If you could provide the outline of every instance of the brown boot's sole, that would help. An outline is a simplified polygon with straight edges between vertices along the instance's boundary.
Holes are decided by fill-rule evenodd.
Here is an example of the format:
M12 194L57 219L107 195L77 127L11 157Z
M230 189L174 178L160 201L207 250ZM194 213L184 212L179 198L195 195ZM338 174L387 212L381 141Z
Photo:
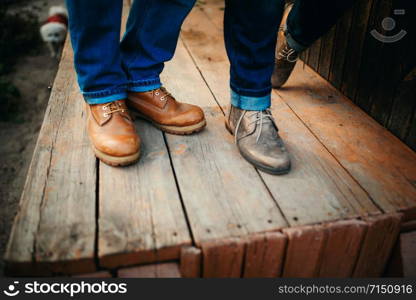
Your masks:
M151 123L156 127L163 131L164 132L177 135L190 135L194 133L200 132L202 130L206 127L206 121L205 119L200 122L199 123L187 126L177 126L163 125L155 122L147 117L136 111L132 111L132 114L137 117L147 121Z
M99 150L94 147L93 148L94 152L97 158L101 160L102 162L106 164L114 167L121 166L127 166L137 162L140 156L140 151L134 154L127 156L120 157L112 156L106 154Z

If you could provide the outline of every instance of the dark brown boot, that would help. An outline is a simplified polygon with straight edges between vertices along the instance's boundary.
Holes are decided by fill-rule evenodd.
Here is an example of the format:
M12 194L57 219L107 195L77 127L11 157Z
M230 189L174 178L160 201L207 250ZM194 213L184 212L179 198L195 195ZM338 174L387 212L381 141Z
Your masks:
M235 137L236 144L241 154L247 161L251 163L259 169L271 174L276 175L289 173L291 165L289 156L283 142L278 133L278 130L270 110L258 111L250 111L244 110L231 106L229 112L226 122L226 127Z
M157 127L166 132L170 133L183 135L195 133L203 129L206 125L205 117L201 108L197 106L176 101L172 95L163 88L159 88L154 90L146 92L133 92L129 94L127 103L134 113L140 117L150 121Z
M280 47L277 51L274 69L271 81L272 81L272 88L279 88L285 84L292 72L295 66L298 59L299 53L295 50L289 47L287 43L286 38Z

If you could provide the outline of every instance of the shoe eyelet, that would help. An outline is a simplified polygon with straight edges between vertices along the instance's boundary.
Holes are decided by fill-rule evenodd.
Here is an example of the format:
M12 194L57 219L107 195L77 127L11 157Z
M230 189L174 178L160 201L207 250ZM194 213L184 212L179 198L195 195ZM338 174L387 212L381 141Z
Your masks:
M106 113L103 114L104 117L108 117L108 114Z
M155 92L155 94L157 97L160 93L159 92Z
M103 106L102 108L103 110L107 110L107 106Z

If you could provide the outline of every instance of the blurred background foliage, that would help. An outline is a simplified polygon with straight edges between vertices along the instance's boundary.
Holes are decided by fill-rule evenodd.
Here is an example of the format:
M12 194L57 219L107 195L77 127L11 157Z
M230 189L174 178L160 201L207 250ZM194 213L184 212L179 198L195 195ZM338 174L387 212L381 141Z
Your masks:
M41 43L39 32L39 22L34 10L26 10L16 9L28 0L0 0L0 105L0 120L4 121L8 121L16 114L18 107L18 101L15 100L19 97L19 91L17 87L16 88L6 76L13 71L16 63L20 57L37 52Z

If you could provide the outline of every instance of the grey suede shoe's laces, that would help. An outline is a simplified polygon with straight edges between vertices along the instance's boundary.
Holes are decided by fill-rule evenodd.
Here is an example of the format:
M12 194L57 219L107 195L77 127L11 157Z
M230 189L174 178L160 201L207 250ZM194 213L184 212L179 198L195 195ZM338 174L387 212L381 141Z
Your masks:
M257 122L259 122L260 128L257 133L256 142L256 144L259 140L262 133L263 125L263 124L267 122L271 122L274 124L273 116L272 115L270 109L265 109L267 110L259 111L252 111L252 113L247 117L251 119L254 115L255 119L251 121L248 125L249 126L253 124L257 124ZM241 124L243 118L248 111L246 109L240 117L237 123L235 133L235 142L236 144L238 140L237 136L238 130Z
M296 50L292 49L287 46L286 46L278 53L277 58L279 60L285 59L286 60L292 63L297 61L298 60L298 56ZM294 59L290 58L292 57L293 54Z

